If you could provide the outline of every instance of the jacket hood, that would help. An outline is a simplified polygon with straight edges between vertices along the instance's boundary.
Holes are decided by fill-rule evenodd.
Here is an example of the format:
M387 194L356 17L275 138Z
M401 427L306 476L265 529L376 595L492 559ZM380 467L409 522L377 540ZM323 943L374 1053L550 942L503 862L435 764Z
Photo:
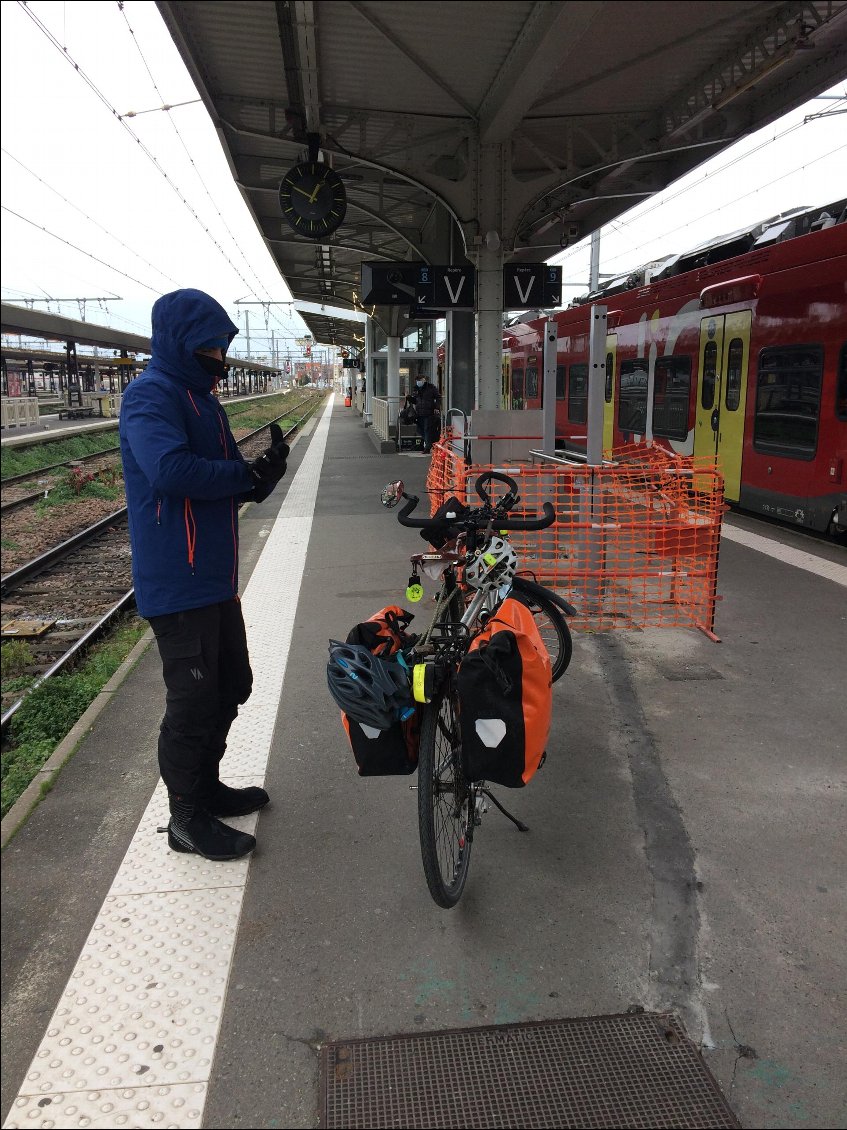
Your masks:
M230 345L239 330L218 302L206 293L195 289L182 289L167 294L158 299L152 308L152 351L151 366L191 388L208 393L214 385L214 381L199 363L194 355L195 351L216 338L226 338Z

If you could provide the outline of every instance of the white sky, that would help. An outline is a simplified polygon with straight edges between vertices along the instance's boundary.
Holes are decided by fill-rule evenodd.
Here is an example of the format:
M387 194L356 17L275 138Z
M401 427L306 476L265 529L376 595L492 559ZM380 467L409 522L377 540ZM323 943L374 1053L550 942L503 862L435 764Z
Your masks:
M213 127L201 103L141 114L126 121L167 175L167 180L116 116L197 99L197 93L153 2L88 2L34 2L28 6L101 93L106 105L18 3L3 0L2 7L2 299L121 297L106 304L87 302L85 320L149 335L150 306L160 294L178 287L197 286L218 298L242 329L235 348L245 353L244 313L250 311L251 354L269 349L268 332L273 330L279 347L300 354L293 339L308 331L290 307L276 307L268 320L261 306L236 307L235 299L286 300L291 298L234 182ZM836 115L802 124L805 116L847 108L847 80L828 92L845 100L813 101L735 146L603 230L600 272L616 274L796 206L824 204L847 194L847 118ZM564 302L585 291L589 265L588 240L553 260L563 262ZM60 312L78 318L79 306L63 302ZM176 186L198 219L170 186Z

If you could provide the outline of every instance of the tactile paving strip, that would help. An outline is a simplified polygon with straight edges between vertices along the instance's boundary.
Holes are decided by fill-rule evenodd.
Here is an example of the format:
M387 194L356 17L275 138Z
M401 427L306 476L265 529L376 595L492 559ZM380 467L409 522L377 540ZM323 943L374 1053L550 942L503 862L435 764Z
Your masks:
M673 1017L648 1013L560 1020L332 1042L321 1048L321 1126L328 1130L395 1127L418 1128L466 1127L577 1128L664 1127L691 1130L740 1126L698 1052Z
M157 827L168 824L166 795L161 783L152 797L3 1127L200 1127L250 862L210 863L194 855L171 852ZM254 570L242 600L255 681L254 692L231 728L222 775L233 784L262 784L277 716L333 405L331 396ZM245 831L255 830L256 814L229 822ZM279 584L282 560L285 582Z

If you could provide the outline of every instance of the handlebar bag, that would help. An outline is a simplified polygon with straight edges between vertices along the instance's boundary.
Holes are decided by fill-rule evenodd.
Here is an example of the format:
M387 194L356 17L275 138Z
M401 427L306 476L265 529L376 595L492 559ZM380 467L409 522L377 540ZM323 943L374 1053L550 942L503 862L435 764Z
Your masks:
M451 533L450 521L454 519L459 522L470 513L469 508L454 495L444 501L436 510L432 516L431 520L444 522L442 529L433 528L420 530L420 535L425 541L436 549L440 549L456 532Z
M469 781L484 780L515 788L522 787L529 782L543 761L550 728L552 709L551 661L531 612L516 600L508 597L482 631L474 638L457 674L464 774Z
M398 721L385 730L379 730L350 719L346 714L342 712L342 723L351 746L360 776L408 775L417 769L421 722L421 708L416 706L414 715L404 722ZM398 606L387 606L353 628L347 636L346 643L363 644L376 655L385 658L414 643L417 637L406 632L414 615Z

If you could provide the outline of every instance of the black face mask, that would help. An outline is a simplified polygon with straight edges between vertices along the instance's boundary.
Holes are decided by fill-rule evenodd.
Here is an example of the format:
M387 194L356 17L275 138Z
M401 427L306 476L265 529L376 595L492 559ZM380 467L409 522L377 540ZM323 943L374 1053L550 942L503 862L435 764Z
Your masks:
M226 376L226 365L224 361L206 355L195 353L194 356L203 369L213 380L216 383L221 380Z

